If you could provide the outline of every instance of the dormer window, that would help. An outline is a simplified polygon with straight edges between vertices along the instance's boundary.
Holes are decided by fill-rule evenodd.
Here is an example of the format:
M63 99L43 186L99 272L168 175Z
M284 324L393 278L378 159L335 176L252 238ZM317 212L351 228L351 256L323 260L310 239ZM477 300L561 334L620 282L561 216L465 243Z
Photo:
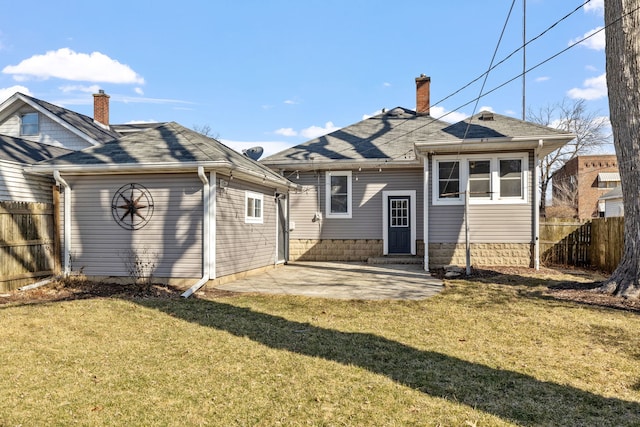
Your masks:
M37 112L31 113L26 113L21 116L21 127L20 134L24 136L35 135L39 135L39 116Z

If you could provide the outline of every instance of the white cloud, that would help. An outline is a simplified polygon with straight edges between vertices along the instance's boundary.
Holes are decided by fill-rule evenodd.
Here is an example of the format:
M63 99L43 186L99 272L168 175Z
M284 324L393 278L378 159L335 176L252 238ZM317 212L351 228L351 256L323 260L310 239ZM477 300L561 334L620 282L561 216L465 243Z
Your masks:
M100 86L98 85L82 86L84 85L65 85L58 88L64 93L75 92L77 91L87 93L96 93L100 90Z
M482 111L495 112L493 108L489 106L482 106L477 110L480 112Z
M390 87L392 86L391 83L385 82L383 84L384 87Z
M136 87L135 89L134 87L134 92L139 95L144 95L144 92L142 88L138 87Z
M291 128L281 128L273 132L279 135L290 137L295 136L297 136L297 132Z
M578 37L569 41L568 45L572 45L583 39L586 39L580 43L580 45L592 50L601 51L605 49L606 42L605 41L605 32L601 31L604 27L600 26L594 29L587 32L582 37Z
M82 81L124 84L144 84L144 79L129 67L99 52L92 52L91 54L77 53L67 48L62 48L55 51L49 51L43 55L35 55L22 61L18 64L6 66L1 72L12 75L16 81L24 81L30 78L44 79L55 78L74 81Z
M542 82L549 81L550 79L550 77L546 76L542 76L535 78L534 82Z
M436 119L451 123L456 123L468 117L468 115L464 113L460 112L452 112L446 111L443 107L437 106L431 106L430 111L430 115Z
M125 123L126 124L141 124L154 123L158 123L158 121L153 119L149 119L147 120L132 120Z
M286 100L285 99L284 104L291 105L295 105L299 103L293 100Z
M242 150L247 149L258 146L262 147L265 150L261 158L263 158L281 151L296 145L296 144L288 142L278 141L237 141L222 139L219 141L227 146L240 153L242 153Z
M368 114L364 114L363 113L362 120L365 120L372 117L383 113L382 109L381 109L379 110L378 110L369 115Z
M602 98L608 95L606 79L606 73L604 73L599 76L585 80L582 88L572 88L567 93L570 98L577 99L593 100Z
M330 121L325 123L324 127L315 126L311 126L300 131L300 135L306 138L311 139L319 137L325 135L341 128L337 127Z
M0 103L4 102L7 99L17 92L20 92L26 95L33 96L29 89L27 87L19 85L15 85L7 88L0 88Z
M587 12L595 13L601 15L605 14L604 13L604 0L591 0L584 5L584 11Z

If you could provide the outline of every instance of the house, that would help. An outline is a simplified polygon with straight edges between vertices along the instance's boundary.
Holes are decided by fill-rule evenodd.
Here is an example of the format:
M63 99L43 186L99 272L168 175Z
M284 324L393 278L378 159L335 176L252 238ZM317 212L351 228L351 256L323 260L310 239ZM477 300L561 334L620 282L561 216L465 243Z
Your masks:
M624 208L622 190L622 186L618 186L603 195L599 199L599 206L604 205L601 211L602 211L604 217L624 217Z
M486 111L453 125L430 116L430 78L423 75L416 79L416 110L398 107L263 159L261 162L301 186L290 194L290 259L295 260L326 260L359 261L382 256L405 255L419 257L426 269L451 264L464 265L466 261L466 243L470 244L471 262L475 265L538 265L538 213L537 170L539 159L570 141L575 135Z
M604 216L604 203L600 198L612 189L620 186L620 177L617 165L617 155L601 155L590 155L578 156L568 161L554 173L552 181L552 203L555 207L566 203L576 210L576 217L583 220L595 217Z
M184 286L193 285L190 292L213 280L220 281L283 262L287 259L287 200L289 190L297 186L264 166L210 138L172 122L128 134L105 144L98 145L30 166L27 173L52 177L64 193L61 211L64 233L62 238L64 274L84 274L95 281L106 278L135 279L152 276L154 281Z
M156 124L132 125L109 125L109 95L101 91L94 95L94 118L89 117L67 109L21 93L16 93L0 104L0 201L16 201L52 203L52 194L51 189L54 183L50 177L24 175L21 167L79 150L100 145L118 138L132 130L139 131Z

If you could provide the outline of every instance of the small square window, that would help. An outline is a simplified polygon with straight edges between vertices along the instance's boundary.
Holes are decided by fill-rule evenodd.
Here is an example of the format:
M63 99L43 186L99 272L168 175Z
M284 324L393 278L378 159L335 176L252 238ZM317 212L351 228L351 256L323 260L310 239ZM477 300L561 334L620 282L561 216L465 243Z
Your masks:
M245 192L245 223L263 223L263 195L258 193Z
M21 123L20 134L25 136L34 135L39 135L39 117L38 113L26 113L21 116Z

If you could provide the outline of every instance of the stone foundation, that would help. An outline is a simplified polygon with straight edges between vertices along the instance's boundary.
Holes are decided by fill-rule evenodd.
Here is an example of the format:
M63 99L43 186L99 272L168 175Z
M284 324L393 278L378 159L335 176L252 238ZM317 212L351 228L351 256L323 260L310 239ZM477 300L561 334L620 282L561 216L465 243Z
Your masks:
M349 261L354 262L358 261L362 262L371 257L379 257L383 255L383 240L379 239L345 240L337 239L301 239L297 240L290 240L289 245L289 257L290 261Z
M532 264L532 245L527 243L471 243L471 266L509 266L530 267ZM429 260L430 268L439 268L449 265L466 266L466 253L465 244L441 243L431 243L429 246Z
M301 239L289 241L290 261L340 261L363 262L372 257L383 257L383 240L379 239L348 240L334 239ZM471 248L471 262L473 266L519 266L530 267L532 263L532 248L530 244L506 243L472 243ZM429 260L430 268L440 268L447 265L466 265L465 245L449 243L430 243L429 248ZM420 240L416 242L417 256L424 257L424 242Z

